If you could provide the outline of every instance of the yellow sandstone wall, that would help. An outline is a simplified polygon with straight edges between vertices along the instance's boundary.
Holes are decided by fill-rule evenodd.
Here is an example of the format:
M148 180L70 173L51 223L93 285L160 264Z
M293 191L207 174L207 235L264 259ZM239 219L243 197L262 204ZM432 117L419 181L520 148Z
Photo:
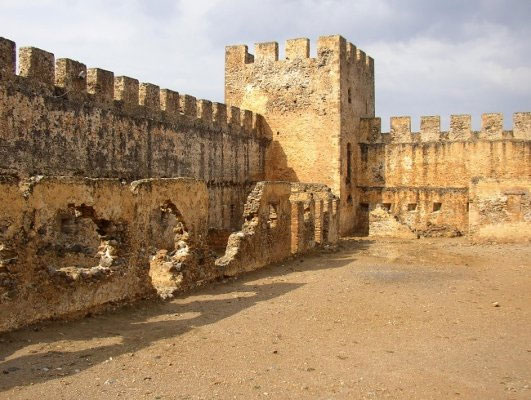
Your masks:
M308 38L287 40L285 59L279 59L278 42L255 44L255 55L250 54L246 45L226 47L225 84L225 103L251 110L264 116L266 129L272 140L266 159L266 179L276 180L324 183L332 188L334 194L341 197L341 205L352 204L355 195L354 164L347 165L346 158L348 144L354 152L357 142L360 117L374 117L374 64L371 58L340 36L319 37L317 44L317 58L310 58L310 44ZM345 234L353 230L355 218L355 207L342 207L340 230Z
M391 119L391 132L381 133L379 119L362 119L361 136L356 155L357 165L356 181L360 195L358 231L364 233L379 234L376 224L370 233L371 211L383 205L390 215L416 233L423 235L455 235L467 233L470 207L469 184L478 179L494 179L500 182L531 178L531 113L515 113L513 117L513 131L503 131L503 116L499 114L483 114L480 132L471 131L471 117L467 115L452 115L449 132L440 132L440 120L438 116L421 118L421 132L411 132L410 117L395 117Z

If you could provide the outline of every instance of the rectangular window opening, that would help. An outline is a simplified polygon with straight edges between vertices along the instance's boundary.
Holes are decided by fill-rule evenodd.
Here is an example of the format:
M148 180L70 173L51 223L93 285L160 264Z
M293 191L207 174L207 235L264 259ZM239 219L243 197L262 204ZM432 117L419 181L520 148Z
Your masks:
M417 208L417 203L409 203L407 208L409 212L410 211L415 211Z
M438 202L434 202L433 205L433 212L437 212L441 210L442 204L443 203Z
M391 211L392 205L391 203L383 203L382 206L382 208L388 211Z

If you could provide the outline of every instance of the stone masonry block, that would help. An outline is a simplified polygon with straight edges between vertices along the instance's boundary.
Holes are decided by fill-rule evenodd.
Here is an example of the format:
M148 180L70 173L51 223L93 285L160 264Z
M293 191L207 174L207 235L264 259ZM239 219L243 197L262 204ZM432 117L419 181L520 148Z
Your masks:
M287 60L302 59L309 58L310 50L310 43L309 39L305 38L300 38L296 39L291 39L286 41L286 45L285 50Z
M226 126L227 124L227 108L226 104L214 102L213 105L213 119L216 124L220 126Z
M55 59L54 54L45 51L34 47L22 47L19 51L19 72L20 76L27 77L41 82L46 84L53 85L55 82L55 72L54 63Z
M212 123L213 113L212 106L212 102L207 100L202 99L197 101L198 117L200 119L205 123L209 125Z
M247 45L235 45L231 46L226 46L225 51L225 62L226 66L234 65L234 66L246 64L251 63L255 60L254 59L253 55L249 54Z
M114 93L115 99L121 101L125 104L130 105L139 105L139 80L125 76L119 76L115 77L114 84Z
M253 114L251 111L247 110L241 110L240 114L242 127L246 132L250 132L252 129L253 118Z
M421 116L420 127L421 141L438 141L440 138L440 116Z
M228 110L228 115L227 117L228 123L234 126L240 126L241 122L240 121L240 110L238 107L230 106L232 107L228 107L227 112Z
M62 58L56 60L55 77L55 84L60 87L64 88L68 92L85 92L87 87L87 69L85 64L66 58Z
M180 109L181 113L187 116L195 118L197 117L197 102L196 97L185 94L181 94L180 97Z
M519 139L531 140L531 112L518 112L513 114L513 132L514 138Z
M451 115L450 119L450 123L449 140L453 141L458 140L469 140L471 137L471 116L467 114L465 115Z
M255 57L256 61L278 61L278 42L268 42L264 43L255 43Z
M399 142L403 143L411 141L411 118L408 116L401 117L391 117L391 124L390 122L391 130L390 132L391 136L391 140L395 142Z
M482 115L482 123L481 127L480 138L485 139L491 140L496 139L502 139L503 133L503 114L499 113L487 113Z
M160 92L160 105L162 110L169 114L173 115L177 115L179 112L179 93L168 89L161 89Z
M152 110L160 110L160 87L156 85L149 83L141 83L139 86L139 104L144 106Z
M114 96L114 74L113 72L97 68L89 68L87 71L87 92L94 95L95 99L100 102L107 103L112 103Z
M10 75L14 75L16 71L16 45L13 41L0 37L0 73L6 73Z
M347 50L347 46L346 41L342 36L338 35L332 36L323 36L318 38L317 45L317 52L318 58L330 58L336 60L340 58L346 59Z

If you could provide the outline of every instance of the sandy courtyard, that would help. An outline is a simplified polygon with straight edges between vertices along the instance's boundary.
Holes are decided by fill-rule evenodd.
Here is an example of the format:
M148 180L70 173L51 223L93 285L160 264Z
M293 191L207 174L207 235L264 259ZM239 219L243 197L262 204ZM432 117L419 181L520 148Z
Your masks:
M317 254L268 267L232 280L214 284L170 302L145 302L100 315L72 322L54 322L0 335L0 399L297 399L302 398L315 399L531 399L531 245L472 245L462 239L381 240L344 240L338 252Z

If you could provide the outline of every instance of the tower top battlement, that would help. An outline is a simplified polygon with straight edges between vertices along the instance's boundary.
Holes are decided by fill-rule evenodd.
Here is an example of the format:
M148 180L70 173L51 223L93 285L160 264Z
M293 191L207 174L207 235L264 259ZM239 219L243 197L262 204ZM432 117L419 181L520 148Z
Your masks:
M279 47L278 42L267 42L255 43L254 48L254 54L249 53L249 49L247 45L232 45L226 47L226 65L234 67L257 63L284 62L294 62L298 60L304 60L307 62L316 62L321 63L328 60L342 60L353 66L366 69L372 74L374 73L374 60L363 51L339 35L320 36L317 41L317 58L310 57L310 40L307 38L298 38L285 40L285 55L284 59L279 59Z

